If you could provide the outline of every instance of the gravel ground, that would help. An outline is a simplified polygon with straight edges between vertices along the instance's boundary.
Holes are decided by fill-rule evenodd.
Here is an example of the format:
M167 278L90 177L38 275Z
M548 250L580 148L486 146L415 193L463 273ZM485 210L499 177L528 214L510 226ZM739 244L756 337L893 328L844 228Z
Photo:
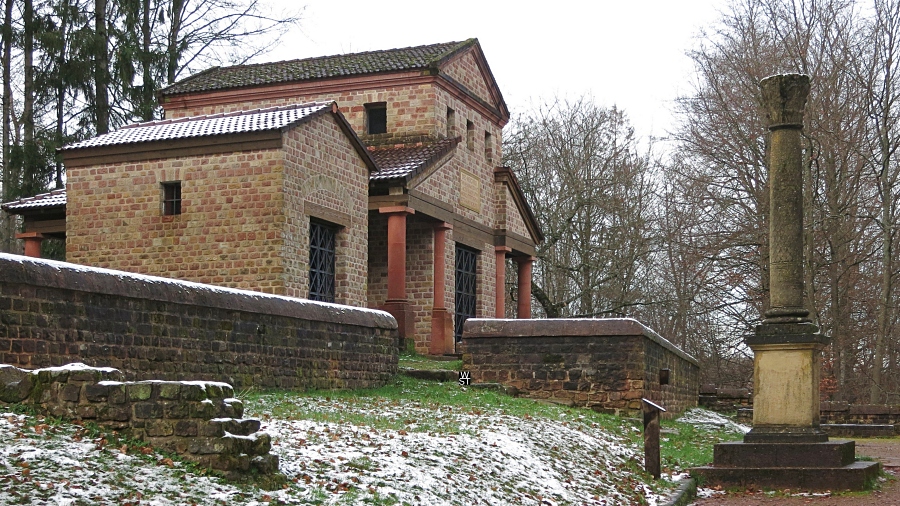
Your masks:
M736 493L723 494L707 489L700 489L700 495L710 495L696 500L692 505L701 506L713 505L730 506L778 505L795 506L812 504L819 506L831 505L852 506L900 506L900 455L900 438L891 439L856 439L857 455L872 457L881 462L884 470L893 477L881 482L879 490L869 493L836 495L826 494L793 494L782 492L774 494L756 491L747 491Z

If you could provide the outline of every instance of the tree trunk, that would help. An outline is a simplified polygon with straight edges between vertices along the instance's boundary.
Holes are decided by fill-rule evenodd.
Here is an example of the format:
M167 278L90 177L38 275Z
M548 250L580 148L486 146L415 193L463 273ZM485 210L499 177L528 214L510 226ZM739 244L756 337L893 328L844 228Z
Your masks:
M12 93L11 84L11 57L12 35L12 11L15 0L6 0L3 25L2 41L3 45L2 64L3 91L2 100L2 140L3 170L3 201L10 201L12 196L12 170L9 162L10 156L10 125ZM4 250L11 253L15 246L15 220L9 215L6 220L6 244Z
M142 0L141 17L142 49L141 53L143 78L141 113L141 117L143 121L150 121L154 119L155 86L153 84L152 65L151 38L151 26L150 22L151 12L151 0Z
M94 56L95 104L96 126L97 134L101 135L109 132L110 105L109 100L109 88L110 84L109 67L107 17L107 0L95 0L95 10L94 14L95 28L95 52Z
M170 14L170 29L166 55L167 59L167 84L171 84L175 82L177 74L180 55L180 50L178 45L181 29L182 16L184 7L184 0L172 0L172 10Z

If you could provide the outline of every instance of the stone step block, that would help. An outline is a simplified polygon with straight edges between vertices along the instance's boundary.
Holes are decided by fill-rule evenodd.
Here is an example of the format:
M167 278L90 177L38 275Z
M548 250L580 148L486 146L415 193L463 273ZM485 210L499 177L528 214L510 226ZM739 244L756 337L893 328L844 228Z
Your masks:
M877 478L880 470L880 463L859 461L846 466L838 467L731 467L706 466L690 469L692 477L701 479L704 487L720 486L730 488L784 489L814 491L856 491L863 490L871 486Z
M855 443L851 441L830 441L822 443L747 443L741 442L721 443L714 446L714 467L761 468L779 467L784 468L797 467L836 468L852 464L855 459Z

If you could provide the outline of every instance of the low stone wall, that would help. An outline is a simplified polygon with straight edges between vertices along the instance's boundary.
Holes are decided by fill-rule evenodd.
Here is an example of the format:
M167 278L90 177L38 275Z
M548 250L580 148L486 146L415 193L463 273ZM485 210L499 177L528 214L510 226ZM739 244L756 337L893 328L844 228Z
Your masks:
M700 387L699 406L708 409L721 412L732 412L752 406L752 399L749 389L743 388L717 387L714 385L704 385Z
M851 404L844 402L822 402L820 406L821 424L861 424L894 425L900 424L900 405Z
M227 382L238 387L254 386L288 388L356 388L380 386L397 373L398 341L395 319L385 312L265 294L5 254L0 254L0 362L31 369L78 362L121 370L129 380L151 379L180 380L186 378Z
M520 395L589 407L601 412L635 414L640 411L642 397L661 405L669 411L664 415L671 416L697 404L699 381L699 366L697 361L651 330L633 319L585 319L507 320L470 319L465 323L462 343L464 370L469 372L474 383L500 383L517 389ZM662 384L663 371L668 371L668 384Z
M243 406L240 400L233 398L233 389L230 385L216 382L166 381L123 382L123 373L113 368L92 368L82 364L71 364L66 366L29 371L6 365L0 365L0 402L31 404L41 414L71 419L91 421L148 442L155 447L182 455L186 459L236 478L243 473L274 474L278 469L278 457L269 453L271 446L269 434L259 432L260 422L255 419L242 419Z

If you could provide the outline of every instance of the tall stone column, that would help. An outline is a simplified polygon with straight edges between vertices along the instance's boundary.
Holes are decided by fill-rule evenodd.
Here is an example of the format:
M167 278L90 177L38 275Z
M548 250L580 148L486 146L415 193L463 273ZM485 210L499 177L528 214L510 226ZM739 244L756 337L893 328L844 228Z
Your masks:
M804 307L803 244L803 173L801 138L804 109L810 89L809 77L792 74L768 77L760 83L762 103L770 133L769 149L770 229L770 306L765 312L765 318L746 341L754 353L753 427L745 436L743 441L715 444L713 465L693 468L690 474L704 477L707 486L784 488L812 490L862 490L879 474L879 463L856 461L854 441L830 441L819 425L819 375L821 351L828 341L808 319L809 311Z
M446 285L446 259L445 255L446 241L446 232L453 229L451 224L442 222L435 226L433 240L434 249L433 272L433 304L431 326L431 339L428 352L433 355L449 354L454 352L455 342L453 338L453 325L452 318L445 305Z
M792 74L772 76L761 81L762 103L770 133L769 146L769 186L770 190L769 241L770 305L765 312L765 318L746 342L754 352L754 414L753 429L745 437L745 442L823 442L828 440L827 435L819 429L819 375L821 351L828 341L808 319L809 311L804 307L803 240L803 172L801 137L804 109L810 88L808 76Z
M518 276L517 281L518 285L517 296L517 318L522 319L531 319L531 300L532 292L531 288L532 276L532 269L534 257L515 257L518 264Z
M495 246L495 318L505 318L505 299L506 255L512 252L512 248L504 246Z
M414 328L413 323L413 315L410 310L406 292L406 223L408 215L414 214L414 210L404 206L393 206L379 209L379 213L388 215L387 260L388 265L387 294L384 309L396 318L398 325L398 333L401 340L401 346L405 345L404 340L413 337Z

